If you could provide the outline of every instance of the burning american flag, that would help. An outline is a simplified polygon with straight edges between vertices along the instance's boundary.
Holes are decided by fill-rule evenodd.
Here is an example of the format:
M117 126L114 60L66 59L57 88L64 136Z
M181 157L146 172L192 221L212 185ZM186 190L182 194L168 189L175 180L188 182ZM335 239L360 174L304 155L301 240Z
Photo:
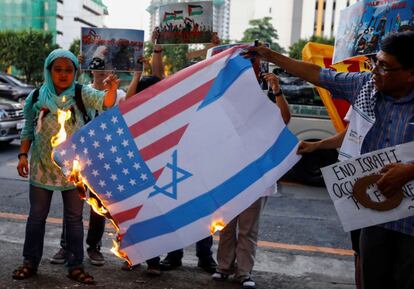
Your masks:
M54 153L55 160L67 175L71 171L73 159L78 159L82 169L81 174L90 188L97 194L119 228L120 250L134 265L153 257L191 244L211 234L216 227L223 226L261 196L263 192L296 163L299 158L296 154L297 139L285 126L278 109L260 89L249 61L239 56L240 49L236 47L223 52L179 72L147 89L116 107L105 112L77 132L67 141L57 147Z

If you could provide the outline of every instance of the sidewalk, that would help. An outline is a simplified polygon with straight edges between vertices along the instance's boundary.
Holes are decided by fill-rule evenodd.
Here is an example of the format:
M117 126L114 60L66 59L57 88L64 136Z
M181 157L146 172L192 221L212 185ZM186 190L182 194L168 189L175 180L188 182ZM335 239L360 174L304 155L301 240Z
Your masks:
M258 246L256 261L253 276L258 288L269 289L351 289L355 288L353 278L353 257L322 253L274 248L274 246ZM213 281L209 275L197 267L197 260L194 246L186 248L182 267L174 271L164 272L161 277L148 277L145 273L145 264L137 271L126 272L121 270L122 260L116 257L109 251L112 245L113 233L112 229L107 229L103 241L103 252L107 263L101 267L92 266L85 257L85 270L92 274L97 282L96 288L132 288L136 289L143 288L165 289L192 288L196 289L207 288L241 288L240 284L234 281L219 282ZM67 278L64 265L51 265L49 259L59 248L58 244L61 227L58 219L49 220L46 229L44 252L43 258L36 277L22 281L16 281L11 278L11 272L21 264L25 225L25 220L20 220L12 216L1 216L0 221L0 258L2 263L0 271L0 288L82 288L86 287ZM216 240L213 249L215 253L218 245Z

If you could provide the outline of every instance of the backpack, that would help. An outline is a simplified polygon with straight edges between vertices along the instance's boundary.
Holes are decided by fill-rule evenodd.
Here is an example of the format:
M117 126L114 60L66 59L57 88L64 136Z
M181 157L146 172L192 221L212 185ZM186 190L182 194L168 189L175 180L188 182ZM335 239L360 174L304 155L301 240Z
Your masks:
M83 116L84 122L85 124L89 122L91 119L87 113L85 106L82 99L82 85L77 83L75 85L75 99L76 105L81 112ZM32 105L33 105L37 102L39 95L39 90L40 89L36 88L32 96ZM45 114L46 115L48 112L45 113Z

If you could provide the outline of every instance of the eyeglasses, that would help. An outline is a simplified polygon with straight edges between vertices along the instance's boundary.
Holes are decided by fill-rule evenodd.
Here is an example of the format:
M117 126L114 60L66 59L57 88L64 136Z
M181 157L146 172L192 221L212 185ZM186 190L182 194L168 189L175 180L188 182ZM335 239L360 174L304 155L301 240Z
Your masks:
M384 75L389 72L390 72L398 71L403 69L405 68L401 66L399 67L389 68L383 64L381 64L378 60L374 59L370 61L372 62L371 63L372 71L376 69L379 74Z

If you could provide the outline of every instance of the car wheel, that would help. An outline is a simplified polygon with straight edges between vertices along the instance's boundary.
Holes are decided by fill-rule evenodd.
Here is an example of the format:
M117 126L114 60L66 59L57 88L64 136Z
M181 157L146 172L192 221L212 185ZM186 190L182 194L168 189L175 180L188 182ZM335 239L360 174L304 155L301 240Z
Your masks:
M316 186L325 186L324 179L323 181L322 173L320 169L324 167L332 164L337 161L338 153L335 149L330 149L328 150L318 150L314 152L307 154L302 155L301 159L292 169L292 174L296 181L303 183L307 185Z

